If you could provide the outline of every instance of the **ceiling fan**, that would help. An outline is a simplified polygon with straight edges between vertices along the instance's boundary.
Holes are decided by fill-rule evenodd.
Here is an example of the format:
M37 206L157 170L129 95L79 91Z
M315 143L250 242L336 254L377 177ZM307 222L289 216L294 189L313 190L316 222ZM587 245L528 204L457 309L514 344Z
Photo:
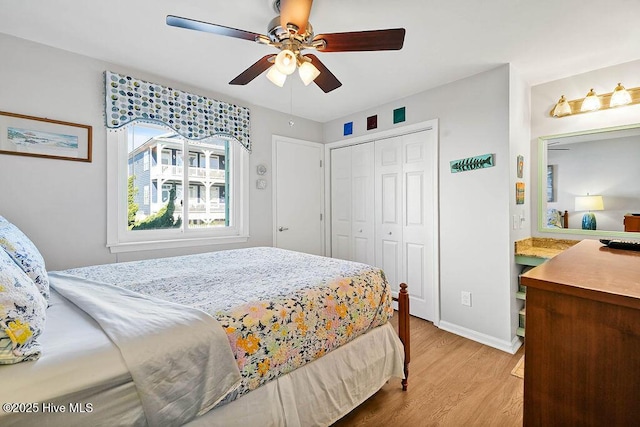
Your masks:
M399 50L403 47L405 28L320 34L314 35L313 29L308 20L313 0L274 0L274 8L279 14L268 24L268 36L243 30L172 15L167 16L166 23L171 26L200 31L252 41L277 48L281 52L264 56L228 83L234 85L246 85L268 69L267 77L275 84L282 87L288 75L292 74L297 68L304 84L308 86L313 80L326 94L343 85L314 54L303 54L303 50L316 50L320 52L339 52Z

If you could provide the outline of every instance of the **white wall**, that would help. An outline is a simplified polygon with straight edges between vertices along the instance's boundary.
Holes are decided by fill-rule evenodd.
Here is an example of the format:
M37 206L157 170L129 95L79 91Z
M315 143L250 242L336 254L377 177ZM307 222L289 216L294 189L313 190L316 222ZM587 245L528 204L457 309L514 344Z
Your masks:
M532 221L529 213L531 200L530 172L535 166L529 154L530 150L530 87L512 67L510 74L509 110L510 120L509 127L510 139L510 185L509 206L510 234L509 257L511 265L511 273L510 277L511 291L507 297L511 307L509 322L504 323L510 327L510 336L515 337L519 324L519 311L525 303L515 298L515 294L518 290L518 277L523 267L515 263L515 246L514 242L531 236ZM516 205L515 182L523 182L525 186L525 197L524 204ZM524 159L522 178L517 177L517 155L522 155Z
M512 316L515 304L513 278L513 238L510 234L510 206L514 198L515 154L512 154L511 137L519 141L515 147L528 146L528 107L514 107L512 112L519 115L518 126L522 125L522 131L510 126L511 102L526 102L526 85L518 81L517 94L510 95L511 76L513 72L507 64L487 72L330 122L325 124L325 141L344 140L343 127L345 122L354 121L354 137L371 134L373 139L376 132L437 118L439 122L440 261L441 327L506 350L512 350L515 336L515 327ZM455 174L450 173L449 161L494 152L496 160L496 167ZM394 125L392 121L393 109L406 106L406 122ZM366 132L366 117L378 114L378 130ZM472 307L461 306L461 291L470 291L472 295Z
M599 94L612 92L619 81L628 88L640 86L640 60L630 62L581 74L531 87L531 157L533 161L532 165L537 165L537 137L585 131L595 129L640 123L640 105L635 105L559 118L550 117L549 112L563 93L568 100L583 98L591 87ZM532 234L538 236L579 239L590 238L600 238L604 236L592 236L577 234L540 233L537 228L538 215L537 208L537 193L538 169L534 166L531 170L531 190L530 194L532 223Z
M242 104L202 88L196 88L162 78L145 71L134 70L20 39L0 34L0 57L4 58L0 70L0 110L4 111L89 125L93 126L93 163L86 163L5 155L0 156L0 213L19 227L32 239L44 255L49 270L103 263L115 262L116 258L106 247L106 130L104 124L104 91L103 72L107 69L228 102ZM322 124L297 117L293 128L289 126L290 115L251 105L243 105L251 109L251 134L253 149L251 156L251 184L256 180L255 165L263 163L269 168L265 178L271 181L271 135L276 134L317 142L322 141ZM220 246L205 246L188 249L138 252L118 255L119 261L190 253L244 246L272 245L272 207L271 184L263 191L250 184L250 238L246 245Z

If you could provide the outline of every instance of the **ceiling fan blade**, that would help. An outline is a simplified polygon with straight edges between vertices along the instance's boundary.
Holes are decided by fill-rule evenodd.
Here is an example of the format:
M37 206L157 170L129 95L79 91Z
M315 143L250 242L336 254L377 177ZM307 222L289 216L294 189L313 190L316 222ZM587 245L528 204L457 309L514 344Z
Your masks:
M231 37L253 41L255 41L260 34L224 26L172 15L168 15L166 18L166 23L171 26L188 29L212 33L214 34Z
M342 84L315 55L311 54L304 55L310 59L311 59L312 63L320 72L319 76L313 81L326 93L327 93L342 86Z
M321 34L314 37L313 41L324 40L327 47L317 49L321 52L328 52L370 51L391 50L398 50L402 49L405 35L405 28L395 28L397 29L373 30L369 31L351 32Z
M282 28L286 29L288 23L295 24L298 28L298 34L304 34L308 23L313 0L280 0L280 23Z
M231 81L230 80L229 84L234 85L246 85L269 68L273 64L268 60L275 55L266 55L260 59L236 77Z

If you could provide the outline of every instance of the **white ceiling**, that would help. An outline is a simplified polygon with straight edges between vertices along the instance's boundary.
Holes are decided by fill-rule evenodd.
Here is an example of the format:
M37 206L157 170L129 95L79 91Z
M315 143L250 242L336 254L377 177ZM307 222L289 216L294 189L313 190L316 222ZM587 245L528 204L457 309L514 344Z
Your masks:
M391 101L509 63L532 85L640 58L640 0L348 0L315 0L310 18L315 34L406 27L405 45L402 51L333 53L317 53L319 57L344 85L327 95L313 84L305 88L296 75L290 76L283 89L273 86L263 74L245 86L231 86L227 83L258 59L275 49L243 40L171 27L165 24L166 15L171 14L264 34L271 19L276 15L271 6L272 0L121 0L99 1L73 0L2 0L0 7L0 32L152 73L219 93L240 101L270 108L303 117L324 122ZM8 58L2 58L3 66L9 66Z

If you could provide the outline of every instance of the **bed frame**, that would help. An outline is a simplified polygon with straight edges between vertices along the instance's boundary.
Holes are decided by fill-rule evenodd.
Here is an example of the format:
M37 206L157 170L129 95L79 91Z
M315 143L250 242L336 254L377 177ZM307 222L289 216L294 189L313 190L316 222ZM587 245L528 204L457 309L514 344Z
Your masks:
M407 284L401 282L399 292L397 297L393 297L393 300L398 302L398 334L401 341L403 343L405 356L404 361L404 371L405 377L402 381L402 390L407 391L410 359L410 325L409 302L409 295L407 289Z

